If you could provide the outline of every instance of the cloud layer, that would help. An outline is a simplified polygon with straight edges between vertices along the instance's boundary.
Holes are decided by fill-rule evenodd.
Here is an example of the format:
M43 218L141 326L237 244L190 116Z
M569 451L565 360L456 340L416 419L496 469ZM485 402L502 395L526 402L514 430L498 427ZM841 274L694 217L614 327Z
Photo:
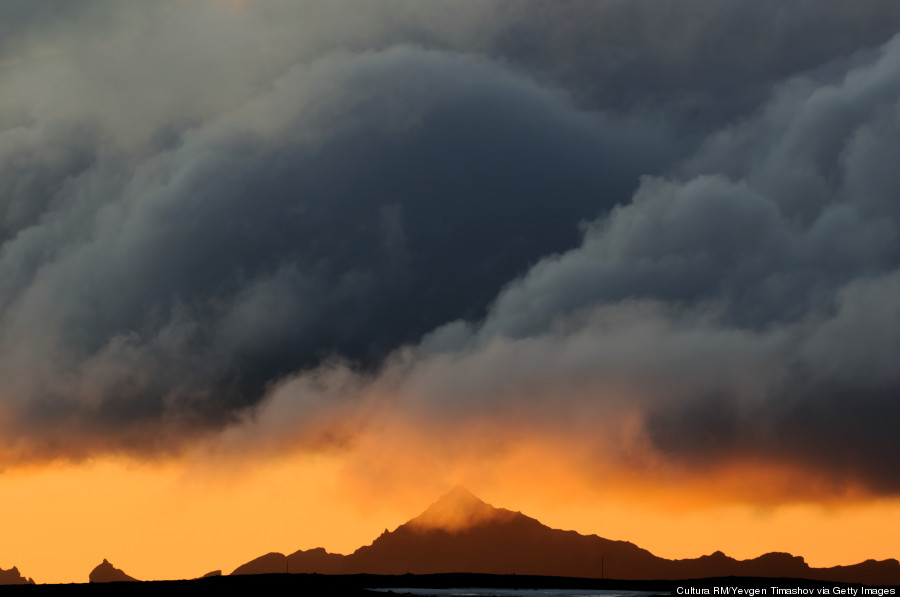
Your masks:
M830 12L808 2L695 2L661 10L652 2L460 3L160 3L139 8L93 1L59 14L17 2L2 9L11 33L0 48L0 377L0 458L7 465L23 459L89 456L102 451L173 452L217 431L250 443L345 447L377 421L400 425L505 426L523 436L607 437L595 447L609 461L650 467L650 461L701 469L739 461L782 463L884 493L900 490L891 432L898 413L900 337L900 181L892 158L900 136L900 40L889 38L900 17L893 2L834 3Z
M631 200L585 226L581 247L546 257L502 290L481 322L459 320L438 328L413 349L398 354L375 386L381 394L401 396L406 410L425 409L423 417L469 425L480 417L498 416L510 427L526 420L527 434L575 434L608 456L612 446L641 453L641 466L649 467L659 457L675 465L706 470L738 462L790 466L828 480L837 493L860 487L894 494L900 486L893 460L897 445L891 430L898 418L899 297L897 179L888 156L900 129L900 43L893 39L866 61L823 81L800 76L784 83L753 118L715 133L666 177L645 177Z

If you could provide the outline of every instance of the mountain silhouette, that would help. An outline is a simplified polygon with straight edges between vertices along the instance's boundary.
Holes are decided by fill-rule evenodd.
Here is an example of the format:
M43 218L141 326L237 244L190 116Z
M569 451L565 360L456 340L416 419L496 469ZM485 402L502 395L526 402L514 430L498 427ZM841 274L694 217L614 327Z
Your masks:
M95 567L89 574L89 582L95 583L138 581L114 566L105 558L102 563Z
M382 534L371 545L360 548L350 556L354 572L401 574L407 572L419 573L466 572L494 574L528 574L552 576L602 576L606 559L617 562L620 578L631 577L663 561L633 544L549 528L534 519L517 512L492 507L462 488L456 488L444 496L419 516L400 526L395 531Z
M11 569L7 570L0 568L0 585L12 585L31 584L35 584L33 579L22 576L17 567L13 566Z
M662 579L673 580L732 576L777 578L786 577L828 581L900 584L900 562L894 559L827 568L811 568L802 557L786 553L768 553L750 560L737 560L719 552L697 558L674 560L661 558L627 541L618 541L551 528L521 513L491 506L461 487L456 487L419 515L391 531L386 530L369 545L361 547L349 555L333 554L319 548L289 554L269 553L239 567L231 574L300 573L343 574L429 574L457 572L645 580Z

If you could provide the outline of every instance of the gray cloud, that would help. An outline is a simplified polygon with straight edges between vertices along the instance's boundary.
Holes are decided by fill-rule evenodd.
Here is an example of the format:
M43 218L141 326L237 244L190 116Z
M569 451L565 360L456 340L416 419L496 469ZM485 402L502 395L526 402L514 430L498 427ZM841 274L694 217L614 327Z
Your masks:
M662 162L666 154L663 137L639 122L579 112L560 94L484 60L407 47L365 54L338 53L290 70L268 91L162 147L133 149L140 159L92 155L89 137L85 159L53 162L39 152L16 167L43 183L24 188L22 201L40 211L11 229L0 257L5 304L0 348L17 430L7 434L85 435L73 443L130 443L158 421L166 428L220 425L260 399L266 386L282 376L336 354L373 366L390 350L461 314L479 315L503 284L542 254L577 243L575 223L626 197L640 172ZM11 155L40 136L7 134ZM27 202L29 192L46 192L45 206ZM53 185L55 170L69 174L64 183ZM552 214L546 211L544 197L555 196ZM10 213L21 200L11 193Z
M857 483L876 491L896 493L900 487L893 455L899 446L891 429L898 419L898 306L900 266L896 178L883 153L898 130L900 41L894 39L866 61L828 82L799 77L784 84L755 118L715 134L677 168L679 177L645 177L632 200L586 226L581 247L545 258L500 293L481 324L458 321L434 330L415 351L406 391L411 395L431 396L442 414L451 402L483 413L506 407L515 413L537 408L532 419L546 425L562 422L571 432L590 421L584 440L610 433L636 417L642 421L643 437L664 460L701 468L725 464L735 458L798 466L833 480L834 490Z
M273 412L314 420L335 401L350 412L340 395L397 392L411 412L472 417L508 409L562 426L593 425L602 412L612 433L620 417L639 417L651 444L668 457L698 464L716 455L757 454L827 468L826 455L871 487L894 490L898 484L884 458L883 420L895 420L891 300L898 262L898 176L891 157L898 138L898 41L886 41L900 22L896 2L779 2L687 2L661 10L656 2L397 2L355 2L165 3L130 8L117 3L67 3L63 13L20 2L1 9L9 31L0 50L0 368L5 387L0 408L0 437L9 458L87 455L96 450L170 450L191 437ZM840 455L824 446L841 421L852 423L854 444ZM325 373L350 381L321 390L309 381Z
M892 455L897 451L897 438L891 431L900 415L898 375L894 364L899 351L896 299L900 274L896 271L878 278L856 280L838 292L838 310L832 317L806 325L792 335L793 352L786 352L777 379L767 380L768 386L750 406L737 401L732 391L697 396L678 405L669 404L649 411L647 427L656 446L678 458L706 464L725 461L736 456L799 464L829 479L836 490L859 483L877 492L896 494L900 486Z
M761 2L689 0L676 3L660 3L653 0L567 0L552 3L528 0L504 5L506 19L498 20L497 33L486 43L490 49L569 88L584 104L665 113L688 135L704 135L711 129L748 113L764 103L774 82L811 69L830 70L832 61L856 60L894 35L900 23L900 8L880 0L848 4L835 0L820 2L808 0L765 0Z
M681 168L678 179L645 178L631 201L588 226L581 249L545 259L499 297L485 326L487 333L519 334L517 320L542 327L555 317L595 303L638 297L680 302L717 301L730 321L750 328L794 321L834 308L835 290L857 278L889 272L898 264L898 212L889 185L893 182L884 158L885 137L897 130L896 112L900 83L896 73L900 44L895 39L869 64L855 68L838 82L820 85L798 78L783 86L759 117L713 135Z

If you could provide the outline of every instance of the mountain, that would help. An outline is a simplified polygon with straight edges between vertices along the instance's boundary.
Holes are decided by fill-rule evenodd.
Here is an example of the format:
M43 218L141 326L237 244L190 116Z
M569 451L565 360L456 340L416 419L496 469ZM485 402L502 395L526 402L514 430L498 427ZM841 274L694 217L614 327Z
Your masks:
M391 531L385 530L372 544L361 547L349 555L331 554L320 548L290 554L270 553L255 559L237 568L232 574L294 573L349 574L424 574L459 572L645 580L662 579L670 580L735 576L776 578L787 577L844 582L860 582L882 584L900 584L900 564L897 560L869 561L854 565L812 569L801 557L785 553L769 553L750 560L736 560L720 552L692 559L670 560L658 557L632 543L550 528L521 513L490 506L460 486L442 497L421 514Z
M461 571L494 574L528 574L556 576L602 576L604 566L611 575L614 565L620 578L632 577L650 569L656 569L665 561L630 543L552 529L521 513L492 507L459 486L440 499L419 516L402 525L392 532L385 532L370 545L360 548L350 556L353 571L396 574L410 572L423 574Z
M115 567L105 559L102 563L95 567L89 574L89 582L94 583L136 581L138 580L130 576L123 571Z
M33 580L34 579L23 577L17 568L15 566L8 570L4 570L0 567L0 585L12 585L31 584L35 584Z

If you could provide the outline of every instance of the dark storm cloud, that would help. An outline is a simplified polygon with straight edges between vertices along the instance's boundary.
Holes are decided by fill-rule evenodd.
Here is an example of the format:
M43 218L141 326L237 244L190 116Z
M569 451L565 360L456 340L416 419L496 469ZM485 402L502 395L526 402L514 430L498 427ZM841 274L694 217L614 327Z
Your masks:
M871 0L850 4L837 0L780 0L710 2L706 0L663 2L652 0L564 0L556 2L514 1L503 3L503 18L497 20L497 32L484 43L489 50L571 89L577 98L588 105L663 112L683 127L685 134L702 133L750 111L765 101L773 83L800 72L819 68L837 59L847 59L864 48L873 48L888 40L900 28L900 6L881 0Z
M97 160L88 145L81 162L57 145L58 161L48 148L19 163L19 179L39 181L10 196L9 215L22 202L39 212L16 219L0 257L4 291L3 347L8 409L23 432L71 434L141 444L145 427L221 423L260 399L268 383L334 355L373 365L392 348L460 315L477 317L504 283L546 252L577 244L577 223L626 198L639 173L660 163L665 151L660 136L644 124L576 111L563 96L485 61L408 47L361 55L337 54L291 69L268 91L232 112L185 133L179 142L131 165L126 159ZM41 141L38 134L5 135L13 153ZM46 198L43 206L28 202L30 192ZM56 169L71 177L54 187Z
M900 351L900 322L897 298L900 294L900 273L896 270L885 275L857 279L837 291L835 312L828 317L809 321L792 335L791 351L785 351L780 378L750 403L740 404L729 395L706 395L679 405L667 405L649 417L649 430L661 448L704 463L721 461L736 456L763 456L772 460L785 459L823 470L841 479L841 483L862 482L877 490L896 493L900 487L893 455L898 447L896 435L892 431L900 417L900 375L895 364Z
M130 7L115 3L67 3L62 13L11 3L0 63L0 259L0 436L9 458L175 448L194 431L215 430L248 416L314 419L346 394L393 393L423 412L475 417L512 406L525 417L576 427L638 414L653 445L672 457L700 463L708 453L777 455L827 469L824 446L841 419L852 422L856 440L840 462L873 487L896 487L874 430L895 417L891 368L897 354L890 306L898 260L897 144L898 42L885 42L900 23L895 2L624 2L397 2L178 2ZM805 430L773 444L819 405ZM871 413L849 416L851 395ZM309 380L338 379L324 389Z
M882 274L895 268L900 257L898 238L897 177L885 152L898 130L900 40L893 40L868 64L857 67L833 83L821 84L798 78L781 87L759 116L711 136L694 156L685 161L676 178L645 178L631 201L588 226L581 249L547 258L500 295L483 330L519 336L517 321L544 328L551 319L597 302L610 303L631 297L687 303L716 302L728 320L749 328L799 321L813 313L827 313L834 308L835 291L858 278Z
M893 39L866 61L827 81L802 76L781 86L758 116L712 135L671 179L645 178L631 201L588 226L581 248L546 258L501 293L481 326L450 324L430 335L423 347L425 354L496 354L498 339L512 346L545 345L548 375L560 380L585 375L575 367L560 374L552 364L562 345L572 349L570 368L588 354L596 376L595 401L615 402L608 385L632 392L630 404L640 410L650 442L667 457L696 465L723 464L736 457L793 463L882 491L900 491L900 481L893 456L900 445L891 430L900 419L900 374L895 364L900 356L900 213L897 201L900 183L890 157L900 138L900 39Z

